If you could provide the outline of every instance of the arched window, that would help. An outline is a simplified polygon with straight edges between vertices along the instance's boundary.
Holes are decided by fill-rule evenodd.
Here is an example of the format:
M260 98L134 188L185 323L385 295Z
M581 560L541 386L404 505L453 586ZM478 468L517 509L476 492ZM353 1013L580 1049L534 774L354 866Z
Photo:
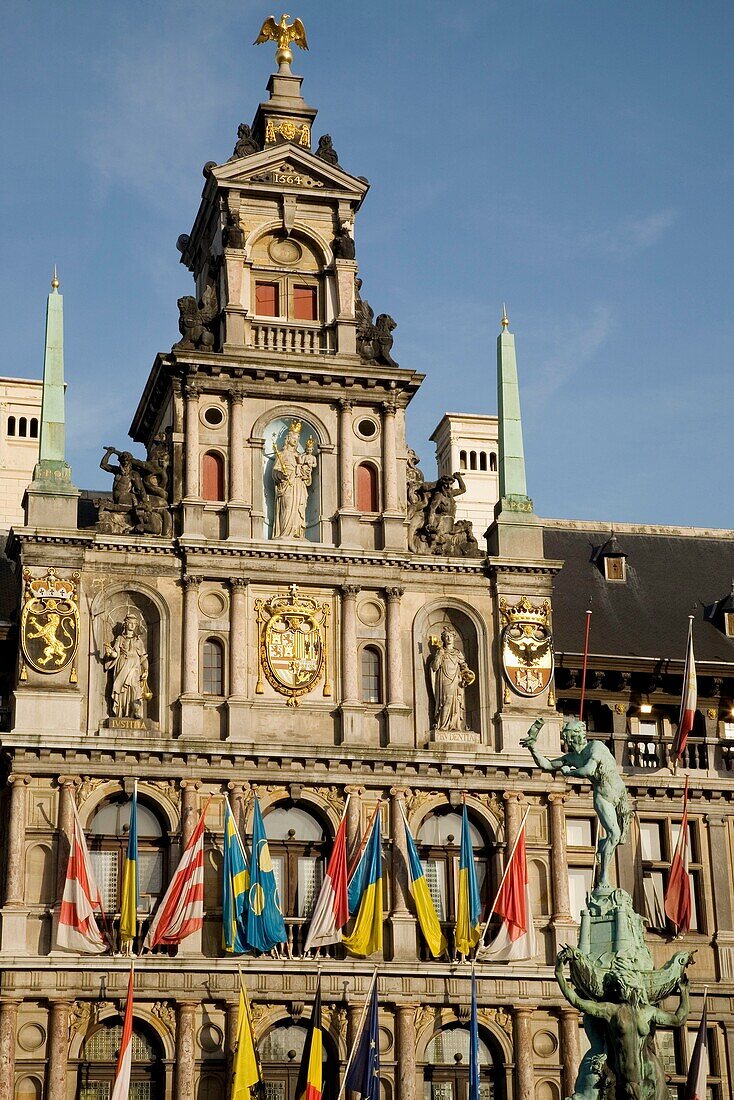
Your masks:
M279 804L266 813L264 822L281 903L294 955L301 955L310 918L322 883L328 840L327 831L321 821L310 811L292 802Z
M30 421L30 438L38 438L38 419L34 417Z
M468 1028L457 1025L445 1028L431 1039L425 1051L424 1092L425 1100L465 1100L468 1095L470 1059L470 1033ZM479 1040L480 1100L497 1100L503 1091L498 1085L501 1080L501 1063L493 1058L490 1048L480 1033Z
M94 873L101 892L105 912L112 916L119 912L121 899L123 867L127 849L132 801L122 795L102 804L93 815L86 831ZM169 842L166 830L154 810L139 798L137 806L139 901L139 917L143 920L152 913L166 882Z
M8 417L7 428L7 432L8 436L15 436L16 432L16 417L12 415Z
M379 650L372 646L367 646L362 650L361 661L362 689L362 702L377 704L382 703L381 663Z
M487 468L487 456L486 452L480 452L479 457L479 468L481 472L486 472Z
M222 456L216 452L206 452L202 459L202 496L204 500L219 502L225 500L224 477L224 462Z
M27 417L20 417L18 423L18 435L21 437L27 437Z
M497 454L494 452L490 452L490 463L489 467L491 472L497 472Z
M202 694L220 696L224 695L224 653L222 641L211 637L204 642L202 653L201 682L201 688Z
M379 509L379 489L377 469L371 463L360 463L357 468L357 509L363 513L377 513Z
M444 922L444 931L450 941L453 934L456 917L456 885L458 881L462 815L449 809L439 809L423 821L416 837L425 872L426 880L440 921ZM483 919L490 901L490 857L494 846L484 823L475 818L469 810L470 837L473 850L481 901Z
M265 1086L264 1093L267 1100L296 1100L296 1087L307 1034L307 1022L289 1023L282 1021L274 1026L260 1042L259 1051ZM328 1100L335 1100L338 1090L338 1075L336 1061L330 1037L327 1032L323 1037L322 1059L323 1063L324 1097Z
M470 470L477 470L477 454L475 451L471 451L469 457L469 462Z
M465 450L461 450L459 457L459 466L462 471L467 468L467 453Z
M107 1100L111 1094L116 1069L117 1057L122 1037L122 1022L117 1018L98 1027L87 1039L82 1047L76 1096L81 1100ZM136 1019L133 1026L132 1045L132 1064L129 1095L130 1100L165 1100L165 1076L159 1041L152 1031Z

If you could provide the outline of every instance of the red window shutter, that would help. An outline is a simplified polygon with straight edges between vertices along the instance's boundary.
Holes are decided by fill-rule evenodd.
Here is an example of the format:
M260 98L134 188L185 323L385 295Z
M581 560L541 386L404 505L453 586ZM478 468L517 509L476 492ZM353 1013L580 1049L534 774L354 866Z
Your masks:
M261 316L279 316L279 289L278 284L270 283L258 283L256 285L256 313Z
M294 286L293 292L294 300L294 315L295 319L313 321L317 320L317 288L310 286Z
M377 473L375 467L369 464L360 464L357 469L357 507L359 511L366 513L375 513L379 511L379 495Z
M209 501L221 501L225 500L224 485L224 463L222 458L218 453L208 452L203 455L202 466L202 498Z

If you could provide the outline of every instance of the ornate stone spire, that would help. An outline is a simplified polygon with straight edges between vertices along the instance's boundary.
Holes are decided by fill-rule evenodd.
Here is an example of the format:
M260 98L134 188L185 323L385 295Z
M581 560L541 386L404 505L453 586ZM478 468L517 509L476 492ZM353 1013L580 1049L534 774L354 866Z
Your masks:
M317 110L306 104L301 93L302 77L292 73L290 66L293 56L289 44L294 43L304 50L308 49L305 30L300 19L295 19L293 24L287 25L288 16L284 15L277 24L272 16L266 19L256 40L255 45L272 40L277 44L276 57L278 72L271 75L267 87L270 96L268 101L260 104L253 122L252 131L256 141L263 148L279 143L290 142L307 149L311 149L311 129Z

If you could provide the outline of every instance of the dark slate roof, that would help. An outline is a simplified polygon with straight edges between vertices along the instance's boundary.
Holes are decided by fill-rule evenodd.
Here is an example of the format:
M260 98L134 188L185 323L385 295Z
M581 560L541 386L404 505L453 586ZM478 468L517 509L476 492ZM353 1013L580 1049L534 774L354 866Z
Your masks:
M734 640L704 618L704 607L728 595L734 570L734 532L685 533L679 529L644 530L624 529L619 538L627 558L627 578L625 582L605 581L602 562L594 558L611 533L597 525L561 525L544 527L545 557L565 562L556 578L553 605L555 645L558 652L582 653L586 608L592 609L589 654L662 659L684 662L689 613L694 615L694 648L697 661L734 663Z
M13 563L6 557L4 553L0 553L0 620L10 620L16 611L18 603L18 587Z

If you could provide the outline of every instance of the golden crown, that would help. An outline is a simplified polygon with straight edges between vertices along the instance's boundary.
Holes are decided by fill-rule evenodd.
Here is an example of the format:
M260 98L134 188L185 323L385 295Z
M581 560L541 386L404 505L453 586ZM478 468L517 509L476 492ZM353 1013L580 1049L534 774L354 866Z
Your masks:
M524 623L533 622L547 627L550 623L550 606L549 601L545 600L538 606L533 605L526 595L522 595L515 605L508 604L504 597L500 598L499 606L502 626L506 626L515 623Z
M296 431L300 434L302 427L302 422L299 418L290 422L290 431Z

